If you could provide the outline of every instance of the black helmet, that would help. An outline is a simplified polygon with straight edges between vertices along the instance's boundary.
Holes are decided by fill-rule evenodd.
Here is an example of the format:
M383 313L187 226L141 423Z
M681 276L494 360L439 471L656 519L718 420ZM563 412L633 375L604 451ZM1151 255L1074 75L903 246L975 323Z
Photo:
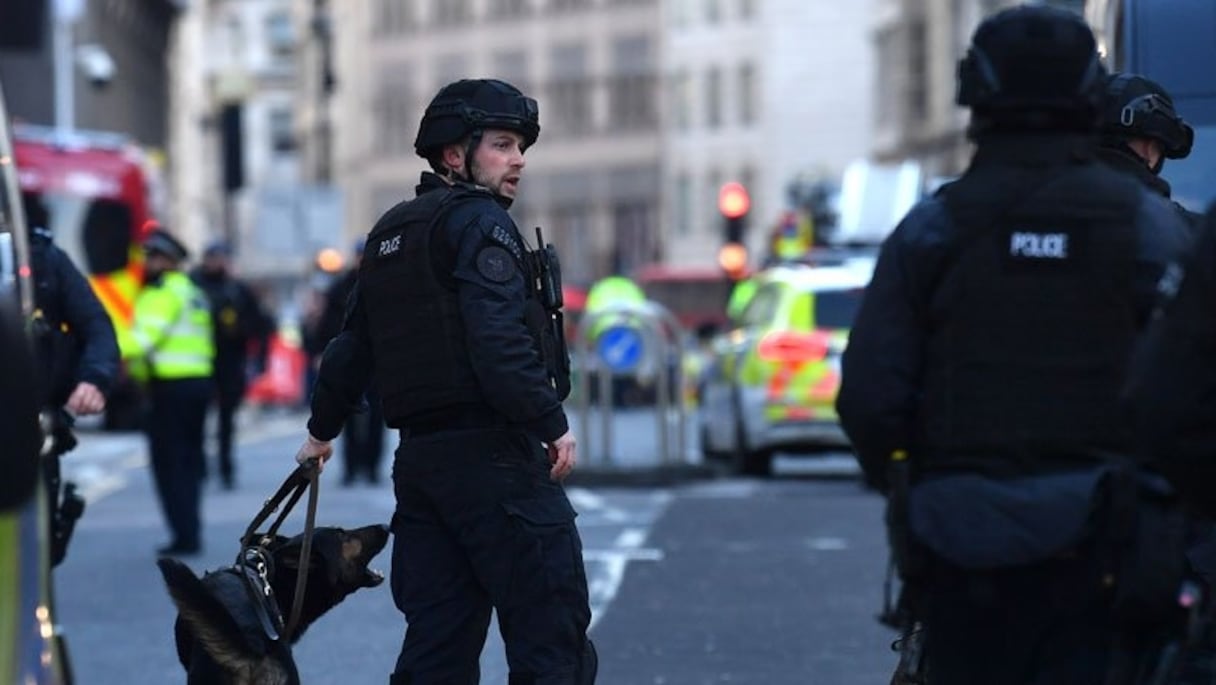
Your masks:
M1148 138L1157 140L1162 144L1165 158L1182 159L1190 154L1195 132L1175 111L1172 98L1162 86L1143 76L1123 73L1111 75L1106 82L1101 128L1103 135L1119 143L1128 138Z
M1065 10L1039 5L1025 5L1004 10L984 20L975 31L970 49L959 63L956 102L960 105L982 111L1017 110L1039 110L1098 113L1105 74L1091 29L1077 14Z
M149 254L161 254L176 262L185 261L189 255L187 248L169 232L159 227L149 233L143 245L144 251Z
M421 121L415 144L416 154L427 159L437 148L457 142L474 131L492 128L516 131L525 137L525 148L534 144L539 134L538 111L537 102L506 82L494 79L464 79L450 84L442 88L428 106Z

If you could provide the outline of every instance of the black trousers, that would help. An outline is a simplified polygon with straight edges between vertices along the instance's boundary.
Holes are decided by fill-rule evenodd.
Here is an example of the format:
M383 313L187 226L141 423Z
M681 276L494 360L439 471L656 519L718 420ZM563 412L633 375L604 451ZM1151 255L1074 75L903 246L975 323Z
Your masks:
M521 432L507 429L475 429L404 438L395 458L393 478L398 505L391 524L394 535L391 585L395 602L409 624L391 683L398 685L476 685L480 681L479 662L493 608L497 610L500 630L505 642L511 685L570 685L594 682L594 653L586 634L591 614L580 538L574 522L575 514L561 485L549 480L549 462L541 443Z
M236 437L235 416L243 401L246 385L243 366L217 367L214 379L214 403L217 414L217 464L222 481L227 485L233 484L235 479L235 467L233 455L233 445ZM204 464L204 475L207 468Z
M172 537L171 544L184 547L198 546L201 540L200 533L201 483L204 466L203 446L205 417L213 386L210 378L171 379L151 382L148 434L151 465L158 497Z
M1102 568L1095 555L1084 553L1077 557L990 571L966 571L936 561L928 587L925 618L928 631L925 645L930 682L937 685L1106 685L1110 665L1117 660L1135 669L1154 667L1162 641L1148 635L1135 644L1122 640L1116 650L1116 630L1111 619L1109 592L1102 588Z
M343 447L344 481L349 483L362 476L373 482L378 481L386 431L381 403L377 395L370 391L366 395L367 411L350 415L343 429Z

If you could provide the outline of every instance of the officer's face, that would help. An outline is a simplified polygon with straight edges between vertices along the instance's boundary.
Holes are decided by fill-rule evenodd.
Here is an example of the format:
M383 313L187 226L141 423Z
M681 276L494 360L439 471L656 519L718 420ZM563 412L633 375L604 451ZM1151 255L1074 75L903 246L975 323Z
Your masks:
M1128 145L1132 150L1136 152L1150 169L1156 169L1163 158L1164 152L1162 144L1158 141L1154 139L1144 138L1135 138L1128 140Z
M523 151L524 139L522 135L511 131L489 129L485 132L479 145L475 150L471 167L474 183L484 186L499 195L509 198L515 198L518 186L525 164Z

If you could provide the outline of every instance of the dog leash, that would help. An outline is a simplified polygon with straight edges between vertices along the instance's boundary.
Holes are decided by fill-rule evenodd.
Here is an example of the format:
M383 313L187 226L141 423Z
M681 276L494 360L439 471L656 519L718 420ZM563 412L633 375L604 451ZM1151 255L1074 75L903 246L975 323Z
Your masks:
M319 490L317 459L310 459L296 468L272 497L266 500L262 508L249 525L241 539L242 549L255 546L256 537L267 541L273 536L306 490L309 494L303 540L298 565L295 591L290 615L283 633L284 639L289 639L299 622L305 591L308 566L310 558ZM259 536L256 529L276 511L286 498L287 500L280 513L267 531Z

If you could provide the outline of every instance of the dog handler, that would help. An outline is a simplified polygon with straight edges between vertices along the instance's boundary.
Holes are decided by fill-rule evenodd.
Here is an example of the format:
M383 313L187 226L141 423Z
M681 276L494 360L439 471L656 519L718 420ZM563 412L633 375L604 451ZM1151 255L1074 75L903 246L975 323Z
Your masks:
M594 683L597 661L586 632L591 613L574 512L560 482L575 466L577 446L561 404L569 391L569 360L561 336L556 257L542 246L531 252L506 210L515 197L525 164L523 155L539 135L537 102L499 80L461 80L441 88L422 118L414 148L434 169L423 173L414 198L387 210L370 232L342 331L326 348L311 399L309 434L296 459L330 458L333 440L373 379L389 426L401 431L392 474L398 506L391 522L394 539L391 584L395 603L409 624L390 685L478 684L479 661L493 607L497 611L513 685L578 685Z

